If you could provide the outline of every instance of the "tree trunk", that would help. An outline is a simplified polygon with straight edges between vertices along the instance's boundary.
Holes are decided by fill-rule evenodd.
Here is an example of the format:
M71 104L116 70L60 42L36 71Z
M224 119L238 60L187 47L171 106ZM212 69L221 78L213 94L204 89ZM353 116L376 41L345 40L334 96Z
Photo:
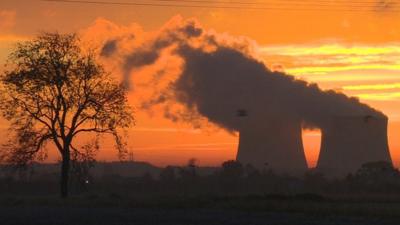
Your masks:
M61 175L60 189L61 191L61 197L64 198L68 197L68 182L69 178L70 160L70 156L69 149L65 149L64 151L65 151L63 155L62 156Z

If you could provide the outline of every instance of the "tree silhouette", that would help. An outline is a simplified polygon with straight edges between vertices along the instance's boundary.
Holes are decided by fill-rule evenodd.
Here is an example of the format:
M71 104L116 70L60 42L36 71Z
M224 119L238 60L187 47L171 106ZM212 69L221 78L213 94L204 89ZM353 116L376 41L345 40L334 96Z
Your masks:
M103 134L111 134L114 138L118 150L121 155L125 152L125 144L117 130L127 128L134 122L131 110L127 103L126 93L124 88L112 78L96 60L95 51L84 51L80 46L79 38L74 34L42 33L33 40L18 44L9 57L5 72L1 74L0 107L4 116L10 123L10 140L1 151L1 159L11 164L24 166L36 160L46 159L48 143L53 143L61 156L61 179L60 188L62 198L68 196L68 181L70 166L71 152L80 151L75 142L77 136L86 133L96 133L97 138Z
M244 174L244 170L243 166L240 162L233 160L229 160L222 163L222 167L221 174L220 174L223 178L233 180L237 179L242 178Z

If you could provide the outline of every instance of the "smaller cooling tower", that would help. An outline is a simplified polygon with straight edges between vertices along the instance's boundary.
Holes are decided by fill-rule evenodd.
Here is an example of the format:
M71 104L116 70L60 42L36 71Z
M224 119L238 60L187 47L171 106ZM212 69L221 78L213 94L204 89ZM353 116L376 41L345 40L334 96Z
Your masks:
M317 167L318 170L329 176L344 176L355 171L361 167L361 165L367 162L380 161L386 161L392 163L388 147L387 132L387 127L388 119L385 117L361 116L357 116L347 117L343 116L341 117L334 117L332 118L328 127L322 129L321 149Z
M239 144L237 158L238 161L245 165L250 164L259 169L271 169L276 172L280 173L297 174L299 175L304 173L307 169L307 165L303 148L302 140L301 125L300 121L278 119L265 121L260 119L252 122L247 120L244 118L239 130Z

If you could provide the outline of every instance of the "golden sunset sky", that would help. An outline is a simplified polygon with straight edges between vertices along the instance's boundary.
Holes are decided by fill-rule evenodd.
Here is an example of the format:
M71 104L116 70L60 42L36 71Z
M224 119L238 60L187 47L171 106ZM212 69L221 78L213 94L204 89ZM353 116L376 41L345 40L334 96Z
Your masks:
M324 89L333 89L358 98L362 101L383 112L389 117L389 141L391 154L396 166L400 166L400 1L395 0L389 1L359 0L352 1L340 0L259 0L173 1L169 0L151 1L136 1L132 0L102 1L114 4L93 3L92 1L76 1L0 0L0 64L3 65L14 44L20 41L29 40L41 31L76 32L99 40L110 35L107 30L97 29L105 24L112 27L117 27L119 32L131 29L141 29L145 32L156 31L173 18L195 18L205 29L232 36L242 36L253 40L257 47L256 52L269 68L282 70L301 79L317 83ZM191 158L196 158L200 165L218 165L223 161L234 158L236 153L238 137L215 127L207 127L203 129L195 129L189 124L176 124L155 113L151 116L148 112L136 111L137 125L130 130L129 145L137 161L147 161L156 165L184 164ZM318 131L307 131L302 134L309 166L314 166L319 154L320 135ZM106 139L98 158L102 160L116 160L118 156ZM6 122L0 122L3 134L7 126ZM130 98L134 104L136 95L130 92ZM50 154L49 160L55 160L58 156Z

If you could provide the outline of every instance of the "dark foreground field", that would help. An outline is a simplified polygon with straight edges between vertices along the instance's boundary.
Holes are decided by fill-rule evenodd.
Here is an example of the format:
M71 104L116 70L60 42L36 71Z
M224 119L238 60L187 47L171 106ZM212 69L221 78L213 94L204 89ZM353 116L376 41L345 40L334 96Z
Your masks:
M125 172L139 171L139 167L133 168L137 163L106 164L99 170L105 173L91 176L90 174L73 174L70 186L70 197L66 199L59 199L58 172L48 173L39 164L34 172L24 173L19 177L9 175L0 180L0 225L14 224L19 225L61 225L65 224L78 225L142 225L255 225L259 224L272 225L298 224L311 225L400 225L400 171L387 164L375 163L364 166L355 174L350 174L342 179L329 179L319 172L310 171L301 177L276 174L271 170L259 171L251 167L243 167L239 162L231 161L213 170L193 166L179 167L169 167L135 175L116 173L116 168L121 167ZM53 164L54 169L59 168Z
M400 225L400 203L394 202L346 200L334 200L321 198L317 196L300 195L296 196L257 196L235 197L213 197L207 196L191 198L162 198L128 199L117 196L89 196L62 200L55 197L39 198L19 197L2 198L0 209L0 224L25 225L51 225L55 224L94 225L128 225L132 224L155 225L231 225L255 225L260 224L275 225L295 224L314 225L393 225Z
M96 208L90 208L36 207L31 207L15 208L11 207L9 208L1 208L1 224L24 225L22 224L37 225L61 224L90 225L126 225L135 224L151 225L155 224L166 225L218 225L222 224L247 225L267 224L270 225L302 224L307 225L332 225L336 224L341 225L383 225L388 224L398 225L400 220L344 216L329 216L295 213L254 212L248 212L233 210L203 209L160 209L126 208L110 208L106 207Z

